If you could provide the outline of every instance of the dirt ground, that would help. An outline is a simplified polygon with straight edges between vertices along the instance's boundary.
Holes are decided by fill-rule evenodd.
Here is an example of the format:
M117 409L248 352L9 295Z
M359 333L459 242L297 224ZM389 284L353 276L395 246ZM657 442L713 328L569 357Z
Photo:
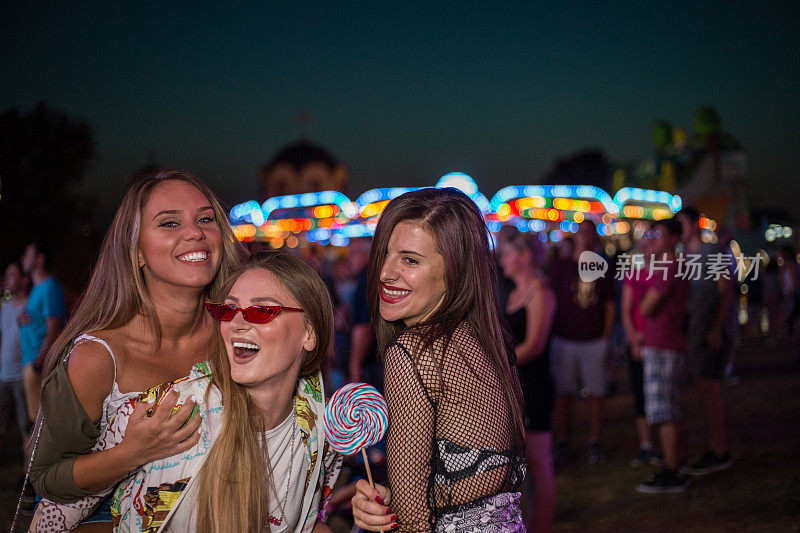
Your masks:
M619 368L614 372L619 384L619 392L608 400L604 445L609 456L607 462L597 465L586 464L585 450L580 450L571 463L557 470L557 507L554 531L561 532L640 531L656 532L679 531L762 531L767 532L800 531L800 368L800 364L791 364L788 349L751 343L739 349L736 358L740 384L725 386L725 395L729 411L729 431L734 464L729 470L694 479L693 483L683 494L647 495L636 492L634 487L652 471L653 467L631 468L630 461L637 451L632 416L633 400L628 391L626 368ZM0 461L0 523L4 532L9 529L18 497L18 484L23 473L18 438L5 442ZM704 427L691 389L686 389L682 398L687 446L690 458L698 457L705 449ZM588 425L584 406L580 402L576 411L574 443L585 442ZM24 531L29 517L24 517L16 531Z
M733 466L728 470L693 479L693 484L682 493L657 495L636 493L635 486L657 468L629 466L638 445L631 417L633 401L627 386L627 372L618 368L621 390L607 404L607 430L604 438L610 460L600 465L587 465L583 454L557 472L557 506L554 530L563 532L624 531L666 532L671 531L800 531L800 410L800 365L789 363L789 350L751 344L738 350L736 356L736 372L741 379L739 385L725 385L724 392L727 407ZM689 388L681 394L688 459L698 458L706 449L707 436L693 391Z

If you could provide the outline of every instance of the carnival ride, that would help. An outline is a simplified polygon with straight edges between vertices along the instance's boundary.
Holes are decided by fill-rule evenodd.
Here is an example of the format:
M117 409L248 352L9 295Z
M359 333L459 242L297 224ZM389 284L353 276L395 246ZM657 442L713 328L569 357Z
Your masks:
M581 221L589 219L596 223L598 234L612 238L623 237L646 221L658 220L672 217L682 206L681 198L668 192L630 187L621 188L613 197L597 186L537 185L508 186L501 189L489 200L480 192L473 178L461 172L453 172L445 175L435 184L435 188L454 187L468 195L483 213L489 230L496 233L503 225L514 225L523 232L532 231L539 232L541 238L556 242L576 231ZM264 242L275 248L285 247L293 248L314 243L345 247L352 238L372 236L381 213L389 201L403 193L419 189L406 187L387 187L368 190L353 201L342 193L334 191L289 195L271 198L260 205L253 200L233 206L229 216L236 236L242 242ZM717 225L712 220L703 220L709 231Z

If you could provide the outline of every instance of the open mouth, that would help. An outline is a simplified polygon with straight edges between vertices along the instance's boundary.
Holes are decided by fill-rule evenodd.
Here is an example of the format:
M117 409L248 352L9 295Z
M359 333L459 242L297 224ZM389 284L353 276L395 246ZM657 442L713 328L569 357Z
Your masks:
M233 354L236 359L246 359L251 357L255 355L261 348L257 345L252 343L239 341L234 341L232 344L233 350Z
M208 259L208 252L204 251L195 251L197 252L192 252L178 256L177 259L180 261L191 263L203 262Z
M380 297L384 302L391 303L397 303L399 302L409 295L412 291L396 287L389 286L382 284L381 287Z

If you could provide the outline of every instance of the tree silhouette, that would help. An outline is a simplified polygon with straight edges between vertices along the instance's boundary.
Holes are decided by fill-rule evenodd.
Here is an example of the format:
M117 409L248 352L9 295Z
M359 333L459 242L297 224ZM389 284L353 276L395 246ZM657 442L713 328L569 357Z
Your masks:
M93 204L91 198L80 194L74 189L82 180L96 158L94 135L89 125L49 106L43 101L26 113L14 107L0 113L0 224L3 244L0 248L0 264L4 265L20 256L24 246L33 239L47 242L54 251L70 250L74 253L86 246L74 243L87 237L88 212Z

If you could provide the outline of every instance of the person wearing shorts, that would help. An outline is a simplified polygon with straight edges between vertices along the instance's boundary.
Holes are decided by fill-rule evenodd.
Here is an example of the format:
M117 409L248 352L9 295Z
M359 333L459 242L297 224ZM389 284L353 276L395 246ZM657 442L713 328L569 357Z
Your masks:
M722 390L724 370L730 354L726 346L724 322L734 296L734 284L729 271L726 276L713 274L709 268L715 258L724 255L717 246L702 241L698 212L691 208L685 208L676 215L682 224L683 238L687 257L691 257L702 266L700 271L690 279L688 313L687 353L704 417L708 424L709 448L700 459L691 463L690 472L695 476L726 469L732 465L727 435L726 411Z
M680 276L674 250L681 234L681 224L672 218L654 223L650 237L652 255L648 263L646 289L640 305L640 311L646 318L642 334L642 352L644 379L645 412L648 425L657 427L663 453L663 469L636 487L639 492L648 493L681 492L689 483L688 476L680 471L680 433L679 382L686 344L684 329L687 305L688 282Z
M646 318L641 313L639 308L648 284L646 280L647 274L646 261L649 255L649 245L655 233L648 229L638 244L638 249L645 260L644 264L623 279L622 283L620 313L621 320L628 343L628 365L630 384L634 399L634 408L635 424L639 446L638 452L630 464L636 467L642 466L656 459L651 434L651 428L647 423L644 396L644 378L642 356L642 334Z
M608 271L602 276L592 281L583 281L579 274L579 261L582 253L595 250L598 244L597 231L593 222L587 220L582 223L575 235L575 247L572 257L555 263L551 270L551 284L557 298L557 308L554 320L551 356L552 369L557 394L554 413L554 431L557 444L553 457L557 463L565 463L570 457L569 437L573 404L576 394L580 393L588 399L590 414L589 449L588 459L590 463L602 462L606 458L600 443L602 428L604 399L606 395L605 368L608 351L609 339L613 328L615 305L613 272Z
M31 422L37 419L42 382L42 369L49 349L63 327L66 313L63 287L49 271L51 258L50 253L42 243L36 242L28 245L20 261L24 273L31 278L32 286L27 301L24 314L20 319L20 344L22 356L23 376L28 416Z

